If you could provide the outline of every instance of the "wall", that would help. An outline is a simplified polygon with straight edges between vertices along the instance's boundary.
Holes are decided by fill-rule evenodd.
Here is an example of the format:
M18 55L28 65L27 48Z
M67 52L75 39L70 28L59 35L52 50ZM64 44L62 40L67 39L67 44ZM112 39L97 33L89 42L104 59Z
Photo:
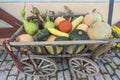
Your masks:
M108 16L108 6L109 6L108 2L98 2L100 3L96 2L89 2L91 3L83 2L78 2L80 3L74 2L68 2L70 3L66 2L67 3L63 2L62 3L54 2L53 3L51 2L47 3L49 2L33 2L29 3L31 2L27 3L26 10L26 16L31 15L30 11L31 9L31 4L38 8L41 12L45 12L47 10L52 10L57 12L60 11L64 11L64 10L63 6L65 5L69 6L70 9L74 11L73 12L76 14L83 13L88 13L92 12L92 10L96 8L98 12L100 12L103 16L105 21L107 22ZM20 10L23 8L24 4L23 2L17 3L12 3L8 2L10 3L0 3L0 7L16 17L21 20L20 15ZM120 20L120 14L119 16L120 12L120 2L115 2L114 7L113 20L112 24L113 22L113 24Z

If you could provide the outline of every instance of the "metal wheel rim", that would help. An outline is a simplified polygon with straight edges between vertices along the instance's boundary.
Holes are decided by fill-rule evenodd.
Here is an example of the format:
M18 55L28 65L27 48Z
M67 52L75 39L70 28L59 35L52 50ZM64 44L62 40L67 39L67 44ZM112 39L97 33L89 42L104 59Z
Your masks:
M24 73L31 76L42 76L40 77L49 76L55 74L57 70L57 66L54 60L51 59L46 57L42 57L38 55L30 55L30 58L33 60L37 59L41 61L39 64L35 62L32 62L34 63L32 64L25 62L25 60L29 60L30 59L26 56L21 59L21 63L23 64L24 68L24 72L22 73ZM34 69L33 65L36 67ZM42 67L43 62L44 64ZM47 64L48 63L50 64ZM36 69L38 70L35 70Z
M97 75L99 72L99 68L97 64L91 60L87 58L81 57L75 57L77 58L72 58L69 60L69 64L75 72L82 74L82 75L93 76ZM84 68L81 68L82 67Z

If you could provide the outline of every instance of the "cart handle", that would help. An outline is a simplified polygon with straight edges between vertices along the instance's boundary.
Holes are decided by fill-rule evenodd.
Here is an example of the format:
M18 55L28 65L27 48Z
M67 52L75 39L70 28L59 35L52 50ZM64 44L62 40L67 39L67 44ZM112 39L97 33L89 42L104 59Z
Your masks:
M9 42L13 41L11 40L4 40L2 44L2 46L7 53L9 54L17 68L22 72L24 71L21 63L17 57L13 52L9 44Z

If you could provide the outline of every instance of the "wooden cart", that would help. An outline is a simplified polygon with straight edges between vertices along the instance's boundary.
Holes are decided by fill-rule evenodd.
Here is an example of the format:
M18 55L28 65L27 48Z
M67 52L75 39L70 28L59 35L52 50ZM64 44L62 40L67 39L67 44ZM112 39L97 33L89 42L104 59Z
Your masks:
M74 71L81 74L89 76L94 76L98 74L99 72L99 67L95 62L99 57L100 55L107 51L112 47L114 46L116 42L120 42L120 39L115 39L97 40L86 40L68 41L58 41L50 42L46 41L42 42L43 41L37 42L28 42L30 43L24 42L25 43L19 42L14 42L14 40L18 34L19 35L23 30L23 26L21 26L13 35L10 39L3 42L3 45L8 53L9 53L15 64L18 69L26 74L33 76L35 75L40 76L47 76L55 74L57 70L57 65L55 59L63 57L65 58L68 57L69 59L69 64ZM111 4L115 1L110 0L109 19L108 23L111 24L111 22L110 22L112 18L111 15L113 7L113 4ZM67 54L67 49L69 45L74 45L76 46L73 51L73 54ZM51 46L53 47L54 55L51 55L46 51L45 46ZM32 46L39 46L41 48L42 52L42 54L37 54L37 52L32 49ZM78 48L81 44L87 45L86 46L83 51L82 51L78 54L76 54L76 52ZM58 55L56 50L56 46L61 46L61 44L64 48L61 54ZM17 49L21 54L22 55L17 58L13 51L13 48ZM95 49L91 51L89 51L89 47L90 48L92 44L99 44L99 46ZM26 46L28 50L24 52L25 51L20 51L20 47L22 46ZM71 15L67 15L67 16L71 16ZM73 16L77 16L75 15L73 15Z

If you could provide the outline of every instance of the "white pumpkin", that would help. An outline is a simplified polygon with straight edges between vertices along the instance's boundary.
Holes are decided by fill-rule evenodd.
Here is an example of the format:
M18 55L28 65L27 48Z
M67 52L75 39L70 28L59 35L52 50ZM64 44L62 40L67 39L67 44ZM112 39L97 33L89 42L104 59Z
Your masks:
M110 25L104 22L97 22L92 25L90 27L87 32L88 35L90 39L108 39L110 36L112 32L112 29Z
M90 13L86 15L85 14L84 21L83 22L89 26L99 21L102 21L103 20L103 16L99 13Z

